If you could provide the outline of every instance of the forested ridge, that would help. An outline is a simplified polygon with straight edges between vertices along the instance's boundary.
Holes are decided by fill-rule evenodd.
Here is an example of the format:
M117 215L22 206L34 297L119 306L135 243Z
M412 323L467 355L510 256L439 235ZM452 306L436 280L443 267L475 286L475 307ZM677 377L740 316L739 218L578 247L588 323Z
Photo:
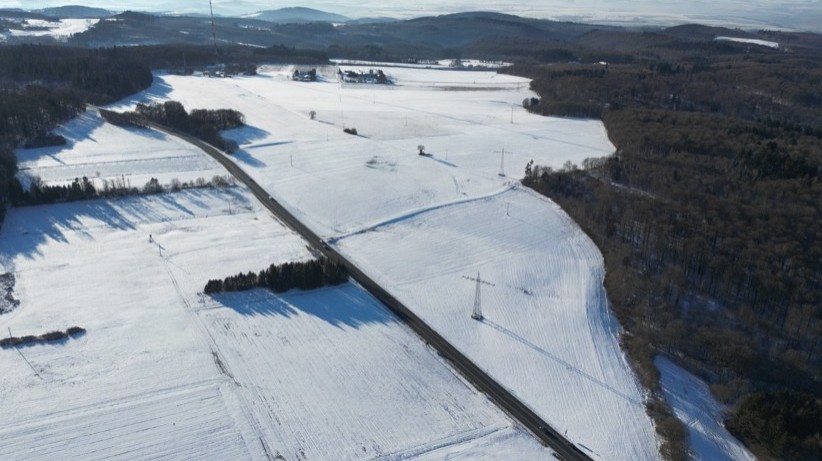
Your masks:
M658 392L658 373L651 362L654 354L663 353L708 381L715 396L735 408L727 426L763 459L815 460L822 451L822 426L817 418L810 428L772 416L790 414L790 408L806 408L802 421L820 413L822 346L822 244L822 56L817 49L777 50L735 43L691 42L660 35L653 40L638 33L628 50L608 48L617 63L599 62L596 46L564 50L576 56L588 56L594 63L567 63L567 54L551 49L508 71L533 78L532 88L540 94L539 103L528 108L544 115L601 117L618 152L612 156L554 170L529 163L524 183L558 202L598 245L606 258L606 287L613 308L625 328L624 343L646 386ZM683 430L669 427L668 444L662 448L670 458L684 458ZM659 422L669 422L670 411L658 400L649 409ZM540 63L558 55L563 63Z

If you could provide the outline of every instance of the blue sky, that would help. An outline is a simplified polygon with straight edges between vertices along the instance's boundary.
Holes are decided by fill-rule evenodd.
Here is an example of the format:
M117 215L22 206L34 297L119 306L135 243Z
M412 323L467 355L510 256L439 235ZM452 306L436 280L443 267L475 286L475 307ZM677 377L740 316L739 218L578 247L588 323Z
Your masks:
M822 0L797 0L789 1L767 0L509 0L417 0L411 2L394 2L383 0L303 0L299 2L272 0L213 0L215 12L225 15L238 15L291 6L305 6L354 17L387 16L402 18L475 10L497 11L527 16L588 22L604 22L622 24L660 23L665 25L690 22L758 28L775 28L817 30L822 29ZM0 0L0 7L11 7L33 9L66 4L77 4L99 7L117 11L132 10L189 13L208 13L208 0L134 0L123 2L99 0Z

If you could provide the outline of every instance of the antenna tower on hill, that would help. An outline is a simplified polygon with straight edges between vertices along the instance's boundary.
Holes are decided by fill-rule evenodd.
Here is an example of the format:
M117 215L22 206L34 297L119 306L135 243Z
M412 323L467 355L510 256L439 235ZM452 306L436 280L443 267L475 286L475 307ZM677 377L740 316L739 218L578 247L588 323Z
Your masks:
M214 19L212 0L209 0L210 11L211 21L212 36L215 55L216 56L218 56L218 53L216 37L216 29Z

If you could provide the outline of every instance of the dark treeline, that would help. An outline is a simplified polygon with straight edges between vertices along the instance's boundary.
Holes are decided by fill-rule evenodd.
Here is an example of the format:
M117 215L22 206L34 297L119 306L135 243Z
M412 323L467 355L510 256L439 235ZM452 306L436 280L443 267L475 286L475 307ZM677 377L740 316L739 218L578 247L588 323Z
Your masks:
M620 64L523 64L512 71L535 78L532 85L542 99L529 109L543 114L601 117L618 152L613 156L558 170L529 165L524 183L557 201L597 244L605 256L607 293L626 332L622 339L646 386L658 391L658 374L651 361L654 354L663 353L707 380L717 398L736 407L727 425L762 458L816 460L822 449L817 420L815 433L776 421L772 414L787 414L795 403L785 392L800 394L804 406L818 407L822 393L820 337L822 333L822 208L822 61L815 52L787 52L727 43L684 46L665 42L625 52ZM669 456L684 457L684 443L678 442Z
M244 126L245 120L243 114L235 110L227 109L210 110L200 109L195 109L188 113L182 104L176 101L168 101L147 105L141 103L137 105L134 112L118 113L105 110L101 111L101 115L109 122L118 125L146 126L148 121L171 128L198 138L229 153L235 152L238 147L236 142L224 139L220 134L220 130L232 129Z
M69 328L65 331L61 331L57 330L39 335L28 335L20 337L11 336L0 339L0 347L4 348L24 346L41 343L60 341L70 337L75 337L84 335L87 331L81 327L75 326Z
M18 87L32 84L45 87L69 89L76 98L95 104L107 104L148 88L152 82L150 66L119 48L103 49L84 49L65 47L33 45L21 45L0 47L0 81L7 87Z
M232 187L236 183L233 177L216 175L210 180L201 177L191 181L180 181L176 178L172 179L170 184L161 184L157 178L152 178L141 187L133 186L126 177L96 180L97 184L87 177L75 178L71 183L63 185L49 185L43 184L40 178L34 178L29 186L28 190L24 190L17 182L12 191L12 203L16 206L25 206L60 203L103 198L121 197L136 195L144 195L192 189Z
M258 273L251 272L238 274L221 280L209 280L204 289L205 294L215 294L224 292L241 291L256 288L265 288L278 293L287 291L291 289L309 290L331 285L338 285L346 282L349 276L343 264L323 258L304 262L290 262L279 265L272 265Z
M269 63L309 64L324 64L328 62L328 55L323 51L296 48L279 45L267 47L255 47L236 45L219 46L216 56L213 47L177 44L116 48L122 53L126 53L135 60L146 63L153 69L184 70L188 72L216 64L222 64L232 69L255 71L258 65Z

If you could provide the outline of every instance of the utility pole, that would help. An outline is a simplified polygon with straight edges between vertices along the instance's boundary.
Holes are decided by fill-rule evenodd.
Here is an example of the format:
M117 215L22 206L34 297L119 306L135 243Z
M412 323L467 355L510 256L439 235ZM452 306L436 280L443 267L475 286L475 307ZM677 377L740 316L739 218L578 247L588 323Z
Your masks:
M472 313L471 318L478 321L483 321L483 316L481 310L481 280L479 272L478 273L476 283L475 299Z
M514 122L514 106L511 107L511 112L510 123L513 124Z
M495 151L495 153L500 153L501 155L500 171L497 175L501 177L506 177L504 170L504 156L505 152L503 147L501 151Z

